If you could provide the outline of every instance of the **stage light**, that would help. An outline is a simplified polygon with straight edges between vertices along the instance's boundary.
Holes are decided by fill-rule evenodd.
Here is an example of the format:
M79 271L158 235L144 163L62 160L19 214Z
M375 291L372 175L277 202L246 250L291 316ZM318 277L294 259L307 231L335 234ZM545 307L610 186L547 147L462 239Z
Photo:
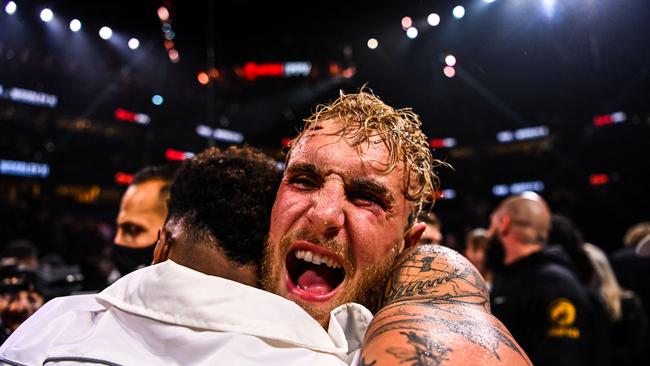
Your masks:
M44 8L40 13L40 17L42 21L46 22L50 22L53 18L54 14L53 13L49 8Z
M435 13L431 13L427 18L427 20L428 24L434 27L438 25L439 25L440 21L441 20L439 15Z
M158 16L160 20L164 22L168 20L169 18L169 12L167 8L163 6L162 6L158 8L157 13Z
M12 15L16 12L17 8L16 2L10 1L6 4L5 8L5 12L10 15Z
M452 12L454 17L458 19L460 19L464 17L465 13L465 9L463 6L459 5L455 7L454 7Z
M555 6L555 0L543 0L543 4L545 12L546 12L547 16L551 17L553 15Z
M74 32L78 32L81 28L82 27L81 22L77 19L73 19L69 24L69 26L70 30Z
M492 3L496 0L484 0L484 2L488 3Z
M169 40L173 40L175 37L175 32L173 30L169 30L169 31L164 32L164 35L165 39Z
M179 54L177 50L173 49L172 49L168 51L168 54L171 62L173 63L177 63L179 60Z
M445 68L444 66L443 72L448 78L452 78L455 76L456 72L454 68L455 67L447 66Z
M152 98L152 103L157 106L159 106L163 104L164 100L165 99L161 96L156 94Z
M449 55L445 57L445 61L446 65L451 66L451 67L455 66L457 61L454 55Z
M209 82L209 77L207 73L202 71L198 73L197 78L200 84L203 85L207 85Z
M163 32L164 33L169 32L172 28L171 24L168 23L164 23L161 27L161 28Z
M415 39L418 35L418 30L414 27L409 27L406 33L408 38L413 39Z
M99 34L102 39L107 40L112 37L112 31L110 27L104 26L99 30Z
M374 38L370 38L367 43L368 48L372 49L376 49L378 46L378 41Z
M402 26L404 30L411 28L412 24L413 23L411 18L407 16L406 16L402 18L401 23Z
M128 45L130 49L134 50L138 48L140 44L139 40L135 38L131 38L128 42Z

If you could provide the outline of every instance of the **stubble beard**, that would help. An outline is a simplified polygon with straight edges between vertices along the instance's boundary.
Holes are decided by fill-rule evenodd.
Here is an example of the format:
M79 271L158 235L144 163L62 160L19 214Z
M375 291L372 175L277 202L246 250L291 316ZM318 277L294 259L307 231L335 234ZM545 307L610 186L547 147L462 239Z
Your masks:
M384 259L380 262L363 269L357 268L351 251L338 241L332 240L325 242L321 242L311 234L305 231L299 231L282 238L278 244L271 243L269 238L265 246L261 276L261 285L264 290L283 296L285 286L284 279L285 257L291 244L297 240L306 240L335 252L350 264L351 273L346 273L342 286L334 297L325 302L319 303L307 303L300 301L294 301L323 326L327 327L331 311L340 305L351 302L359 303L374 313L379 309L384 290L392 271L401 241L396 241ZM356 271L363 271L357 275Z

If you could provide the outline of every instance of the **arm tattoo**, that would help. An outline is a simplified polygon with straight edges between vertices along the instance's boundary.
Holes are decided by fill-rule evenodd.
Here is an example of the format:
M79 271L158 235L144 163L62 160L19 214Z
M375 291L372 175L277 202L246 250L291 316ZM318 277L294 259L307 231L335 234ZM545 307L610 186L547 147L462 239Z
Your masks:
M483 279L475 268L469 264L461 266L455 263L457 258L451 258L451 260L439 260L439 256L449 256L450 250L443 251L439 246L423 246L402 259L398 264L398 270L395 271L384 296L384 304L390 304L400 301L419 301L432 304L468 304L479 305L490 311L488 292ZM457 253L454 257L461 257Z
M485 350L500 362L499 346L505 346L521 356L528 363L527 358L513 340L509 331L490 315L489 295L483 279L476 269L457 253L443 247L432 245L424 245L412 249L399 259L384 295L384 304L366 335L365 343L369 344L378 336L389 331L397 331L402 336L406 337L406 343L399 343L399 347L389 347L384 351L406 364L414 366L427 365L442 365L451 355L452 349L443 343L451 335L458 337ZM368 363L362 356L361 365L374 365L378 360Z
M443 361L448 359L447 354L452 351L451 349L446 347L440 343L431 340L426 335L422 336L417 335L415 332L410 331L408 332L400 332L400 334L406 336L408 339L408 344L412 346L412 350L408 348L392 347L387 349L387 352L399 359L401 359L400 363L406 363L411 362L409 366L437 366L441 365Z

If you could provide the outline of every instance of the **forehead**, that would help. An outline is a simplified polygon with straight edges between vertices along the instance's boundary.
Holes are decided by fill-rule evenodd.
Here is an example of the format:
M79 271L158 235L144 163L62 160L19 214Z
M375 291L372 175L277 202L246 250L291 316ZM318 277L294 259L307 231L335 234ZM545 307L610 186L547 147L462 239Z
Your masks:
M165 183L163 181L153 180L134 185L129 186L122 199L120 210L120 216L126 215L131 216L155 214L162 210L163 203L161 201L160 190ZM161 216L164 213L160 212Z
M338 120L326 120L318 124L314 130L306 131L292 150L288 165L299 163L313 164L321 171L341 173L348 175L372 177L383 181L387 180L391 181L395 180L398 189L402 189L402 180L404 172L403 166L399 165L389 173L385 172L389 159L389 151L381 136L373 135L372 131L368 132L368 138L360 142L356 137L358 130L346 130L343 136L343 124Z

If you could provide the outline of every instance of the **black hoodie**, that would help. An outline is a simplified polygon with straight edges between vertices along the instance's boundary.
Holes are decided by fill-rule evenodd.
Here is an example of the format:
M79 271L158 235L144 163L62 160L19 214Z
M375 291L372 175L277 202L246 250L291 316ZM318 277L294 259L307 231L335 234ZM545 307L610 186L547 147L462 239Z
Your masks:
M587 365L602 364L603 359L598 359L600 330L596 324L596 312L587 292L577 278L567 255L561 247L551 246L543 249L502 268L496 275L491 293L492 312L510 331L516 340L527 353L534 365L540 366L549 365Z

